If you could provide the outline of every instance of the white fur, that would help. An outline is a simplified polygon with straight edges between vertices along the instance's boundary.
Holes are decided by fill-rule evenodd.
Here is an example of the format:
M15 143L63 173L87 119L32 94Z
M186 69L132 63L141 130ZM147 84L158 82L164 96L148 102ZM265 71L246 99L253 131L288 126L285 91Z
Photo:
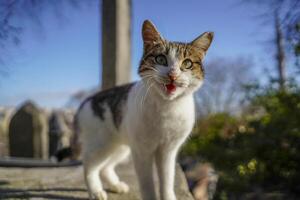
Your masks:
M143 200L156 200L155 192L153 180L153 170L154 164L156 164L160 182L160 190L161 200L176 200L173 188L174 184L174 176L175 162L177 151L192 129L194 122L194 102L192 94L171 101L162 99L154 90L148 91L147 97L142 103L140 97L146 95L145 86L143 82L138 82L131 91L128 98L127 104L124 108L125 115L119 131L114 127L110 110L106 108L104 121L94 115L90 103L86 104L79 113L78 117L80 124L81 134L81 142L83 145L83 158L85 173L85 177L91 198L103 199L107 199L107 195L103 189L99 174L100 173L102 179L108 182L110 189L116 192L127 192L129 188L126 184L120 181L114 170L115 165L125 159L129 152L129 145L131 148L136 170L140 183ZM142 108L137 105L143 104Z
M155 162L160 182L160 190L161 200L176 200L173 187L174 185L174 178L175 162L177 151L192 129L194 122L194 103L193 96L191 95L181 97L172 101L162 99L152 89L149 93L148 96L143 103L143 111L136 105L140 104L139 99L136 100L135 96L143 95L144 89L139 89L145 87L143 82L139 82L132 91L129 96L128 103L127 114L124 120L125 131L128 135L129 143L131 147L135 164L137 174L139 179L143 200L154 200L156 199L153 181L153 167Z
M107 200L107 195L103 189L101 180L99 178L99 172L101 179L107 181L111 190L118 192L127 192L129 188L125 183L120 181L113 168L126 157L131 150L143 200L155 200L159 198L156 195L153 178L153 170L155 165L159 180L159 192L161 200L176 200L174 189L174 180L176 156L179 149L193 128L195 117L193 93L201 86L202 81L193 77L190 71L182 72L179 70L180 64L175 55L175 52L171 51L168 57L169 66L157 66L150 76L145 76L143 80L136 83L129 93L127 102L123 109L123 119L119 129L116 129L113 123L112 114L106 105L105 110L104 121L94 115L90 103L86 103L81 110L78 115L81 132L81 141L83 145L83 158L86 180L89 192L91 198L96 198L102 200ZM167 93L165 86L168 83L167 74L171 72L177 73L178 78L174 83L177 87L175 92L171 94Z
M126 184L120 181L114 170L115 166L120 162L126 158L130 151L128 146L124 144L122 136L115 127L112 120L112 116L108 108L105 109L105 121L103 121L99 118L95 116L91 108L90 102L87 102L78 114L78 119L80 126L80 142L83 147L83 153L84 173L91 200L93 198L101 200L107 199L106 193L103 189L102 183L99 177L99 172L102 178L107 182L111 190L115 192L128 192L129 188Z

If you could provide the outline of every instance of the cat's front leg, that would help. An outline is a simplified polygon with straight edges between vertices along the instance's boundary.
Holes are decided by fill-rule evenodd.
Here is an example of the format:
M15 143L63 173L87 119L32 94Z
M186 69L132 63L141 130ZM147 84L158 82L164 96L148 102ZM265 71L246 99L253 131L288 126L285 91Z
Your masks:
M151 153L147 152L147 153L140 151L140 149L132 149L132 154L134 162L135 168L139 183L141 193L142 197L143 200L154 200L158 199L156 197L154 183L153 174L154 158L153 153Z
M159 148L158 149L155 154L155 157L157 169L160 185L159 190L160 188L160 194L161 200L176 200L176 196L174 190L175 169L176 161L176 156L178 149L179 148L171 149L164 146L163 146Z

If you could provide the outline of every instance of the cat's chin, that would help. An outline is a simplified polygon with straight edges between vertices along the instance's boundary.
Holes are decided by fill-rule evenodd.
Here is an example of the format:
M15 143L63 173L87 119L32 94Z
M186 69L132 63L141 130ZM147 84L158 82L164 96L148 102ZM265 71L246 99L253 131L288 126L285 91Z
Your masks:
M174 93L170 94L162 93L162 95L160 95L164 98L162 99L169 100L171 100L169 101L176 99L179 95Z

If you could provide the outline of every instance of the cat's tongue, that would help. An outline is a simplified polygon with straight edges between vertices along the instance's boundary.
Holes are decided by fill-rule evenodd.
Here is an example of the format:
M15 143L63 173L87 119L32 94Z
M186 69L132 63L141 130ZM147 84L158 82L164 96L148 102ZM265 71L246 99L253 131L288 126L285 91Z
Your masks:
M174 83L170 83L166 85L166 86L168 93L172 93L176 91L176 85Z

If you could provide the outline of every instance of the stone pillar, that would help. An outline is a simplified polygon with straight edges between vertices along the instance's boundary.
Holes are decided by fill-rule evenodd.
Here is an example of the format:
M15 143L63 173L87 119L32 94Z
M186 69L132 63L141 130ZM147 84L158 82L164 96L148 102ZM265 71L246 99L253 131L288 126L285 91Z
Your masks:
M131 0L102 0L102 89L106 89L118 85L129 82L130 81L131 67L131 4Z

